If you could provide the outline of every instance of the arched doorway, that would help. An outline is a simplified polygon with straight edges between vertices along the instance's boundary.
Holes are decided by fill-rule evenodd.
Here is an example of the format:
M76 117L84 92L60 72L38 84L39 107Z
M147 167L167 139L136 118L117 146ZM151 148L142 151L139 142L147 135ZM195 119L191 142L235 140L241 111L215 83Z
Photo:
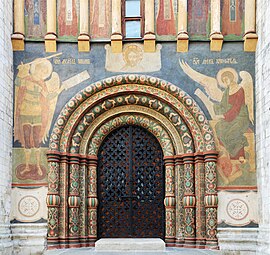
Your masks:
M98 210L98 238L127 238L143 238L155 237L165 239L165 209L164 205L165 191L165 178L163 156L162 150L156 138L148 131L138 126L126 125L111 132L104 140L99 150L98 157L97 177L98 199L99 203Z
M165 213L165 242L170 246L206 248L217 249L217 208L216 167L217 155L213 132L204 114L192 98L176 86L158 78L138 75L123 75L106 79L90 85L73 97L66 105L57 119L50 138L50 149L48 153L49 170L48 175L48 194L47 198L48 212L48 249L93 246L98 237L98 221L97 212L99 205L97 190L97 176L98 152L104 140L114 130L127 125L138 126L147 130L157 139L161 147L164 158L165 172L165 195L164 199Z

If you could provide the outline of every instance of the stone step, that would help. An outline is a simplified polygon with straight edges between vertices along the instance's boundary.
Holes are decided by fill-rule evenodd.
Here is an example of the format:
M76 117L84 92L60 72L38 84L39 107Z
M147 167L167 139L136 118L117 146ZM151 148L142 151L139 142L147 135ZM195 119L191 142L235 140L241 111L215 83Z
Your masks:
M102 238L95 243L95 250L98 251L156 251L160 252L165 251L165 242L162 240L158 238Z

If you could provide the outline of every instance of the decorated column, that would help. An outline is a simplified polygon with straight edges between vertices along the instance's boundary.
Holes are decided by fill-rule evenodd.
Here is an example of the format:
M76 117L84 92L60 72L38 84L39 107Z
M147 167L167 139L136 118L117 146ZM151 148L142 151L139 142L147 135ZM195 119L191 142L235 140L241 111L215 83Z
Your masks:
M203 153L196 153L195 156L195 181L196 185L195 185L196 207L196 244L197 248L204 248L205 246L205 209L204 202L205 188L204 161L204 157Z
M68 241L67 243L69 233L67 228L68 222L68 203L67 199L62 199L59 209L59 247L62 248L68 248ZM69 190L68 191L69 167L69 161L68 154L64 153L66 154L61 154L60 161L60 169L59 174L60 182L59 192L60 198L67 198Z
M88 168L87 163L88 161L86 156L81 156L80 164L79 177L79 190L80 196L79 215L80 222L79 225L79 233L80 245L81 247L85 247L87 246L88 238L88 234L87 230L88 226L87 217L87 203L86 190L87 184L86 186L87 178L87 174Z
M155 31L155 19L154 14L155 16L154 4L154 0L148 0L146 1L145 2L145 26L144 45L144 51L147 52L155 52L155 38L156 40Z
M185 228L184 217L184 207L183 203L184 193L184 167L183 160L181 155L177 155L176 157L175 155L175 187L176 207L176 246L181 248L184 244L184 232Z
M89 0L80 0L80 34L78 38L78 48L79 52L88 52L90 49L90 44L89 25Z
M122 51L122 34L121 23L122 25L121 18L121 0L112 0L112 14L113 12L112 19L112 29L111 42L112 52L115 53L121 53Z
M165 158L164 156L165 166L165 198L164 203L165 207L166 219L165 242L169 245L175 243L175 235L176 237L175 228L175 203L176 205L175 196L175 180L174 161L174 157L172 156L166 156Z
M48 157L48 169L49 167L48 176L48 192L47 196L48 216L48 236L47 241L50 246L50 248L58 248L59 236L59 207L60 203L59 188L59 161L60 157L59 152L49 151L47 155Z
M218 155L218 153L214 151L213 152L209 152L205 153L205 197L204 202L205 200L206 216L206 248L213 249L218 249L218 243L216 233L217 235L217 207L218 203L217 188L216 164Z
M87 207L88 221L88 236L89 242L94 244L94 243L97 239L97 208L98 204L97 193L97 157L95 156L90 156L88 157L89 161L88 170L87 181L88 179L87 188L87 195L88 203Z
M210 50L213 51L221 51L223 43L223 36L221 33L220 13L220 0L211 0L211 30L210 39L211 41L210 46Z
M183 154L184 168L184 174L185 182L184 189L185 189L184 193L184 197L185 221L185 238L184 236L185 242L185 246L188 247L195 247L196 237L196 229L195 225L196 209L195 187L194 174L194 155L192 154L185 154L184 156Z
M178 0L178 27L177 46L177 52L188 52L189 38L187 30L187 15L188 17L187 8L187 0Z
M56 30L56 0L47 0L47 33L45 36L45 48L46 52L55 52L57 51L56 42L57 37Z
M78 247L79 241L79 221L80 223L79 214L80 199L79 188L79 180L80 160L79 155L72 155L70 156L69 177L69 194L68 198L69 214L69 226L68 224L69 232L69 247Z
M251 52L255 52L258 39L258 37L256 33L256 0L246 0L245 3L245 25L244 44L244 51Z
M13 50L16 51L23 51L24 49L25 30L24 25L24 0L14 0L14 32L11 38L12 38L12 42Z

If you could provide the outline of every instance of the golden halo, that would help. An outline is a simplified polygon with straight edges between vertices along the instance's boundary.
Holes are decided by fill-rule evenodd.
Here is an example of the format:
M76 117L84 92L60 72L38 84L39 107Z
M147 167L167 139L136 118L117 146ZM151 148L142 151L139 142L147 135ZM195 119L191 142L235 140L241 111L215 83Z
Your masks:
M227 87L226 83L225 85L221 78L222 76L225 72L229 72L233 74L234 78L234 82L237 83L238 83L238 74L234 68L224 68L220 70L217 74L217 80L219 85L223 88L227 88Z
M42 72L40 72L40 76L42 77L38 77L44 80L48 78L51 74L53 70L53 67L50 61L44 58L36 58L31 64L30 70L31 74L35 74L38 69L38 71L42 70Z

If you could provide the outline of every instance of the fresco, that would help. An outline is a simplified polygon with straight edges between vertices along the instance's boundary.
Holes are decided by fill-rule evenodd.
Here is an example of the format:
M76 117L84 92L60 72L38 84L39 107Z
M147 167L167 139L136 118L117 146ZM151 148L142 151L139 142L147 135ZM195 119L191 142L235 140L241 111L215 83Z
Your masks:
M128 44L123 47L123 53L112 53L111 48L109 44L105 46L106 52L106 63L105 67L107 71L114 72L144 72L142 73L148 72L159 71L161 68L161 56L160 52L162 47L159 43L156 47L156 52L152 53L144 53L143 45L134 43L132 44ZM115 63L119 63L116 66Z
M79 20L79 0L58 0L57 2L57 6L58 26L58 36L61 37L77 37L79 29L78 30Z
M225 37L225 39L234 39L238 38L238 39L242 37L244 30L244 1L242 0L222 0L221 3L221 7L222 27L222 33Z
M191 39L207 39L207 37L210 31L210 14L209 16L210 8L210 0L189 0L188 3L188 32Z
M46 33L46 0L25 0L25 34L26 38L41 38L43 39Z
M111 1L107 0L92 0L94 1L90 1L90 29L91 39L109 39L111 35Z
M209 44L200 43L192 44L188 53L175 53L175 44L167 42L161 45L157 44L157 50L153 53L143 53L143 43L125 43L121 54L115 54L111 53L110 45L103 43L92 43L91 51L86 53L78 53L76 44L63 43L58 45L59 53L53 55L44 52L43 44L33 43L27 43L25 52L14 52L15 103L14 128L14 139L13 186L43 186L46 182L46 150L48 146L48 138L55 120L66 103L78 92L90 84L118 74L133 73L141 73L166 80L179 87L190 95L202 109L214 130L217 144L220 152L218 162L218 185L220 189L256 189L256 180L254 142L254 111L253 107L254 75L254 54L242 52L242 43L225 43L222 52L209 52Z
M157 0L159 1L155 1L156 15L156 30L157 38L162 39L174 39L177 33L177 1L175 0Z
M22 150L16 152L16 156L14 170L14 176L17 180L43 180L46 176L46 165L44 162L44 152L40 147L48 141L50 129L59 94L63 91L69 89L90 78L88 71L83 71L72 77L64 81L60 81L58 73L54 71L51 61L52 57L56 59L63 53L59 53L43 58L37 58L30 62L24 63L17 66L18 72L15 79L15 95L14 118L14 140L20 143Z

